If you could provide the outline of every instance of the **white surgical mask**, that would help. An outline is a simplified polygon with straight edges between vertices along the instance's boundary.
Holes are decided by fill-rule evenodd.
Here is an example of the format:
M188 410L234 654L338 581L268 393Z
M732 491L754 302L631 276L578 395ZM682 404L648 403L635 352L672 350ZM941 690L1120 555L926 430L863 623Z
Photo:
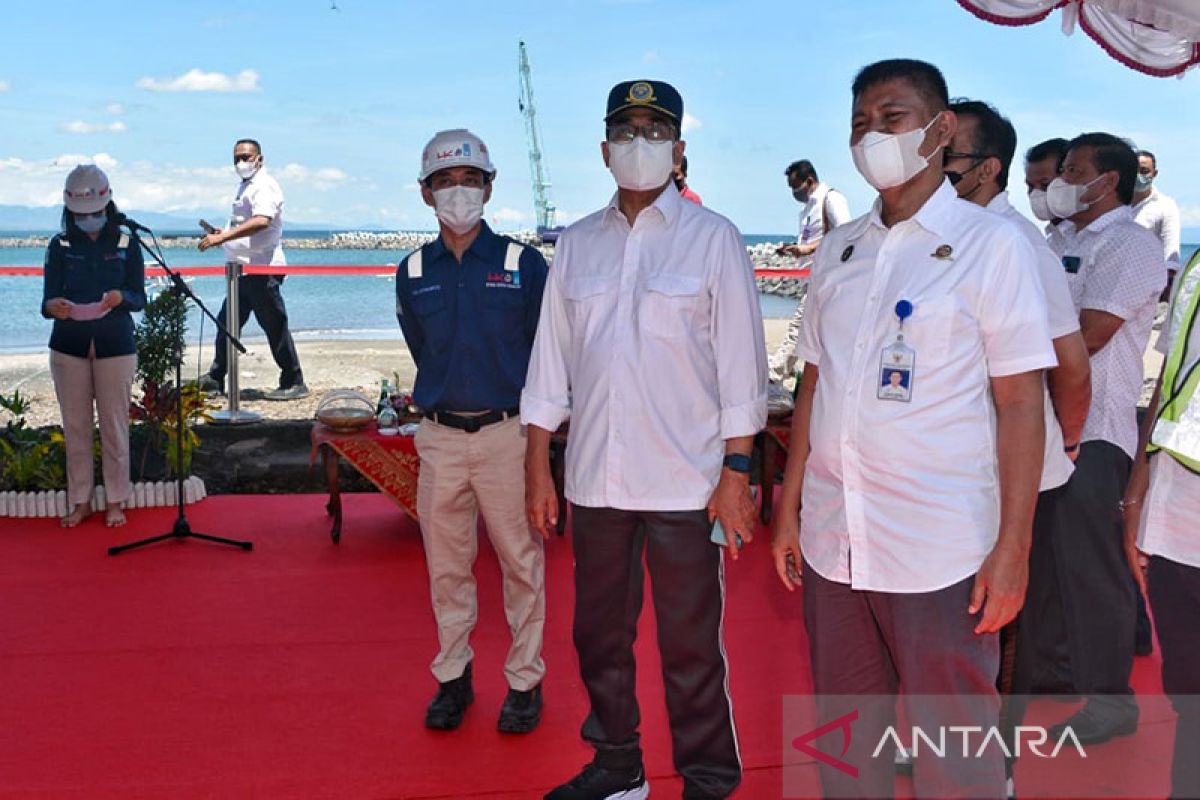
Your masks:
M1049 185L1046 192L1046 197L1048 209L1052 215L1061 218L1068 218L1089 208L1095 201L1085 202L1081 199L1090 186L1105 176L1101 175L1086 184L1070 184L1061 177L1055 178Z
M1055 217L1050 211L1047 202L1047 191L1040 189L1034 189L1029 192L1028 197L1031 210L1036 218L1043 221L1050 221Z
M1147 174L1139 174L1136 176L1135 191L1140 193L1147 191L1153 186L1154 176Z
M918 152L928 130L941 115L937 115L926 126L900 134L887 134L875 131L868 131L858 143L851 146L853 163L870 185L879 190L887 189L906 183L927 167L930 156L922 156Z
M256 174L259 169L259 164L255 161L239 161L235 163L235 170L239 177L244 180L250 179Z
M673 174L673 141L650 142L638 135L630 143L608 143L609 159L609 167L619 187L633 191L645 191L662 187Z
M83 233L95 233L101 230L107 222L107 213L103 212L97 215L75 215L75 224Z
M478 224L483 215L484 199L484 189L461 186L453 186L447 188L433 191L436 215L439 220L458 235L466 234Z

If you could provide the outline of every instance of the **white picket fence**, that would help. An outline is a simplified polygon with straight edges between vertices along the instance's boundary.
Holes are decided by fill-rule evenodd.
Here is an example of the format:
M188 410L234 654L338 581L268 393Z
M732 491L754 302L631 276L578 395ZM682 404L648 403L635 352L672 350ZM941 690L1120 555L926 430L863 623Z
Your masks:
M0 517L11 517L24 518L64 516L68 511L67 495L64 490L52 491L21 492L13 491L0 492ZM132 496L124 504L124 508L140 508L169 506L177 504L177 484L173 481L134 483ZM206 489L202 479L197 476L191 476L184 481L184 503L194 503L206 497ZM103 510L106 504L104 488L98 485L93 492L92 503L93 512Z

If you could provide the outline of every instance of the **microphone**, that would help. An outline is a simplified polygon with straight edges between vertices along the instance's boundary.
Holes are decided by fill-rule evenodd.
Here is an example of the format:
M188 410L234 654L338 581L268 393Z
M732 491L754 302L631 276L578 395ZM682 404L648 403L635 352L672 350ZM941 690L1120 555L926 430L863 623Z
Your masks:
M133 232L141 231L149 233L153 233L150 229L134 220L123 213L117 213L116 218L117 224L126 226Z

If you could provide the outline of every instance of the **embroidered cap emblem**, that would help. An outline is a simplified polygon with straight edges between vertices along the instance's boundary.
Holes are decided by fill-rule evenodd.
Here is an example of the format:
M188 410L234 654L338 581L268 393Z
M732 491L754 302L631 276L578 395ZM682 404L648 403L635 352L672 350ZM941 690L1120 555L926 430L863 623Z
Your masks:
M627 97L627 102L641 104L653 103L657 100L653 88L650 83L644 81L640 81L631 85Z

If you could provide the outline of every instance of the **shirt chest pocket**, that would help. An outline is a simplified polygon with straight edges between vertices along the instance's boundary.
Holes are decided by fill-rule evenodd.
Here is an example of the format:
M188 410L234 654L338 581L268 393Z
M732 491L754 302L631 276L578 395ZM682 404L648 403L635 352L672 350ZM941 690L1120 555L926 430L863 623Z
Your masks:
M686 336L695 329L698 315L701 311L702 279L697 276L670 274L664 273L647 277L644 284L645 290L638 307L640 327L647 332L666 338L674 338Z
M606 310L614 306L616 301L615 293L616 277L584 276L577 276L563 281L563 296L574 339L578 341L592 338L603 323Z
M906 343L915 351L917 369L936 369L945 363L953 336L955 323L958 313L957 300L951 296L944 296L935 299L915 302L913 313L904 323L902 331ZM889 339L889 344L894 337Z
M484 321L489 334L502 340L512 340L523 336L525 328L523 290L515 288L486 287L482 293L482 305Z
M97 301L101 293L99 286L100 275L94 265L84 256L67 253L63 259L63 282L64 296L76 303Z
M452 338L452 328L449 317L446 299L441 289L414 294L410 299L413 313L419 320L427 342L439 350L444 349Z

